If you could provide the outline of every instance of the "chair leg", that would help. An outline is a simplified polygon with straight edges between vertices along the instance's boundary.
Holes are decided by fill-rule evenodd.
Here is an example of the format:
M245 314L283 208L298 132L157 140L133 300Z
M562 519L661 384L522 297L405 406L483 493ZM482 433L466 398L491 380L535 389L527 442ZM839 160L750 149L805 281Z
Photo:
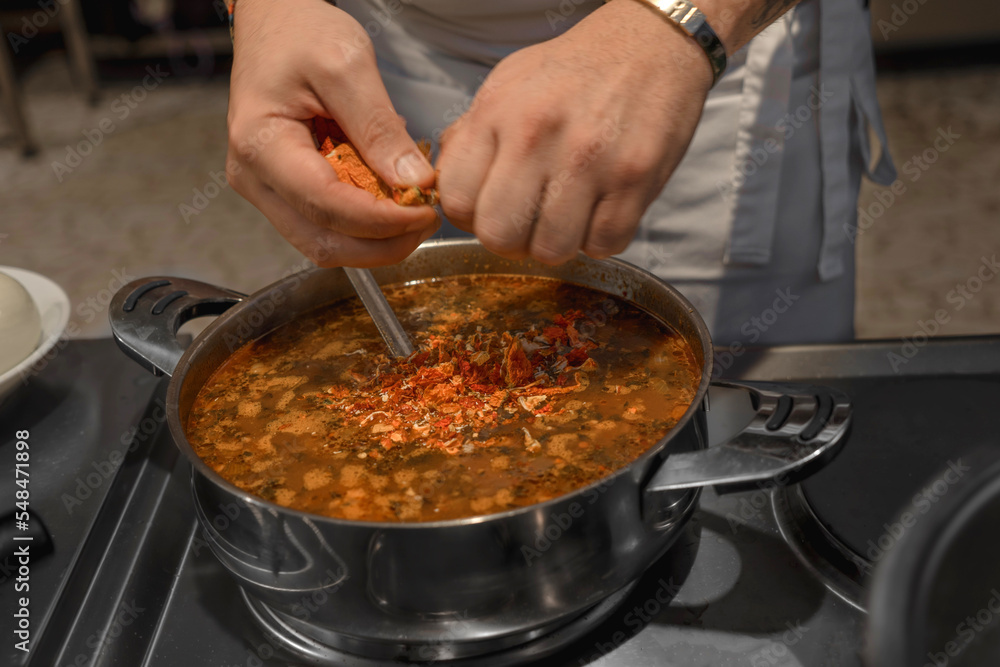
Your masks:
M60 12L61 24L69 55L71 64L82 84L88 101L93 106L97 104L99 94L95 63L89 47L86 29L81 10L78 0L66 0Z
M37 153L38 148L25 115L19 87L16 78L10 53L6 44L0 44L0 94L9 111L9 115L15 131L20 136L23 153L27 156Z

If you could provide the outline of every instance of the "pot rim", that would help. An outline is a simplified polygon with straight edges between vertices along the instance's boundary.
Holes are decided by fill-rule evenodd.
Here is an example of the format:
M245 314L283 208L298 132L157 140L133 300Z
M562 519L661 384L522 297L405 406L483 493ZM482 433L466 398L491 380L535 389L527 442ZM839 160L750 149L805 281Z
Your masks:
M242 312L252 307L267 294L280 289L290 282L301 281L303 275L343 269L314 267L290 274L254 292L219 316L198 335L180 358L169 382L166 395L167 424L175 443L192 465L193 470L249 505L311 521L321 521L348 528L391 530L410 530L463 527L507 519L524 514L539 512L546 513L591 489L609 485L639 469L644 470L643 478L647 479L653 471L649 470L653 461L662 454L676 433L681 432L695 416L705 400L712 377L714 359L711 335L703 319L691 303L674 287L650 272L618 258L594 259L580 255L576 260L604 265L630 273L637 273L650 280L681 306L691 320L702 347L702 372L695 395L681 419L661 438L630 463L618 468L607 476L565 494L537 503L500 512L455 519L418 522L363 521L331 517L285 507L239 488L209 467L194 450L187 438L179 417L180 388L195 356L208 343L227 320L239 317ZM413 253L440 248L482 245L475 239L440 239L425 242ZM625 296L595 287L585 286L628 302L659 320L676 332L677 328L659 315L644 308ZM688 343L694 348L694 342L688 338ZM502 275L516 275L506 272Z

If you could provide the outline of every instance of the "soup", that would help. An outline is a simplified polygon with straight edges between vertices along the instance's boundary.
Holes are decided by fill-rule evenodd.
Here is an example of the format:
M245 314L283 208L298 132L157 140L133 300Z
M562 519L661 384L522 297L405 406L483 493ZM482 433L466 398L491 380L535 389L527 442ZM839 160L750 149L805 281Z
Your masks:
M190 411L185 430L196 453L221 476L243 490L292 509L349 520L412 522L447 520L501 512L545 501L590 484L629 464L668 433L685 414L697 391L701 370L687 340L649 313L600 291L548 278L502 275L468 275L382 288L417 349L408 359L393 359L356 296L318 308L240 348L205 382Z

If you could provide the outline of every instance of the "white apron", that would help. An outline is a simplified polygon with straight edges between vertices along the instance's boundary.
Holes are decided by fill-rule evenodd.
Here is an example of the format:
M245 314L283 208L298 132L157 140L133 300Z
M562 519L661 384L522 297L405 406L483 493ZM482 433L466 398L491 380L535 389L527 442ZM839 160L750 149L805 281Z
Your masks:
M862 172L883 185L895 180L876 97L868 13L861 0L806 0L732 56L724 76L711 92L689 150L665 189L647 212L633 242L621 257L671 282L689 298L708 323L717 348L737 350L755 343L824 342L853 339L854 297L854 246L847 229L856 225L856 204ZM601 4L598 0L507 0L503 3L474 0L341 0L338 5L356 17L373 39L388 92L413 136L437 138L465 109L490 68L505 55L563 32ZM881 143L874 165L869 128Z

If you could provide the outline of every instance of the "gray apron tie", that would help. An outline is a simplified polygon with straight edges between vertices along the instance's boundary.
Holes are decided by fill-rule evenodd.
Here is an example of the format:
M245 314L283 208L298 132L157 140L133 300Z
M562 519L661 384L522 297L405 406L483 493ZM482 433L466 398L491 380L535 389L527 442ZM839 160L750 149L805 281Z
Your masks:
M785 131L780 123L788 111L793 61L793 49L789 29L789 13L756 36L748 45L734 160L733 183L732 230L725 258L727 264L739 263L762 265L769 263L775 226L776 210L785 140Z
M856 128L867 175L877 182L889 185L897 176L887 150L886 136L878 106L875 87L873 59L868 27L870 20L868 12L857 0L838 0L821 2L820 78L821 86L830 96L819 114L823 171L823 237L820 251L819 278L825 282L844 274L843 253L848 251L849 238L845 230L856 221L855 202L851 201L849 187L850 115L853 110L857 115ZM881 144L881 159L873 169L869 165L871 150L868 132L870 126L875 131ZM855 36L853 44L844 41L850 34Z
M868 30L869 14L857 0L827 0L820 3L820 66L818 86L806 106L789 110L789 89L792 75L793 47L789 30L792 11L752 40L748 48L736 146L733 182L732 230L725 258L726 264L767 265L771 259L785 137L795 129L796 114L818 114L823 182L822 203L823 233L817 269L820 280L827 281L844 274L843 252L849 252L846 228L854 224L855 215L850 186L851 112L855 113L857 137L868 178L886 186L895 180L896 172L887 150L887 140L876 96L874 64ZM880 157L873 166L869 129L873 130L880 144Z

